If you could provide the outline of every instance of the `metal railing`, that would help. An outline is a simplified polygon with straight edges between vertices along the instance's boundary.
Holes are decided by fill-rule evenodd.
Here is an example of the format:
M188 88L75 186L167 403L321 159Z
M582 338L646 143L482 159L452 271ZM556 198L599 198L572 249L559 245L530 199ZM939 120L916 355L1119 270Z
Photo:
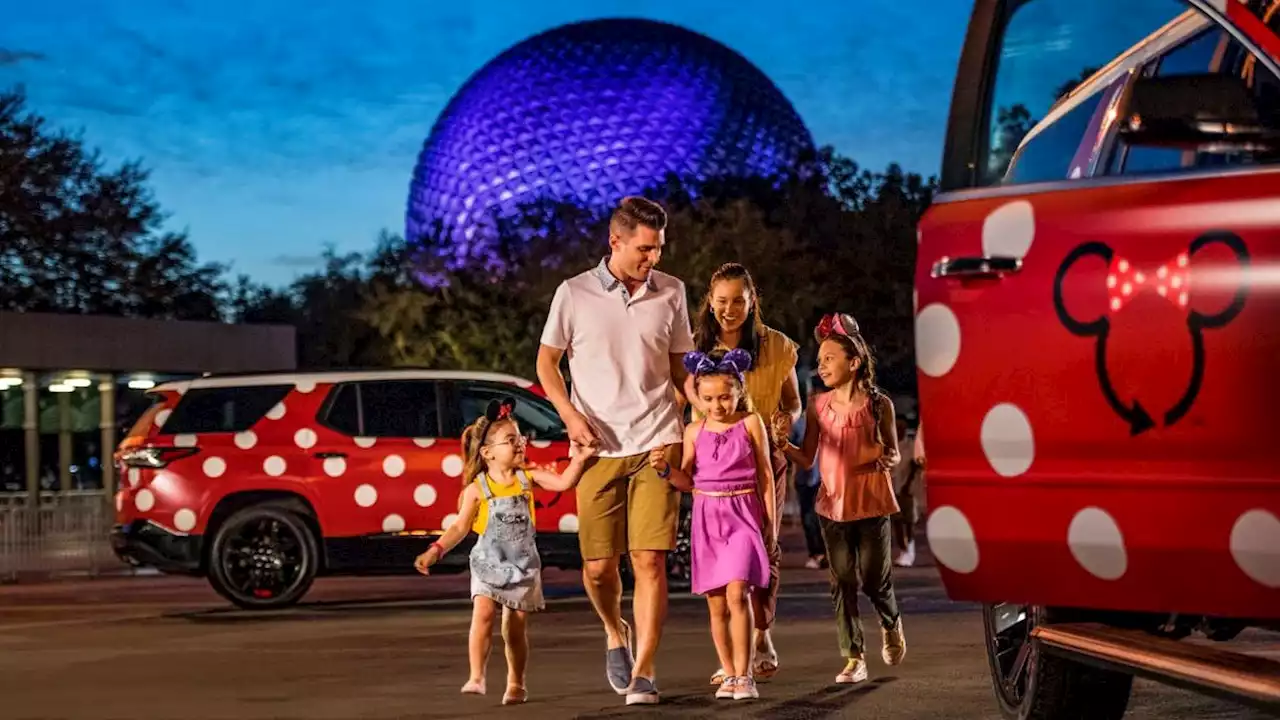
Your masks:
M126 571L130 568L116 557L110 546L109 533L114 521L112 498L102 491L73 491L64 493L41 493L33 503L28 493L0 493L0 582L11 582L28 578L44 578L61 575L96 575Z

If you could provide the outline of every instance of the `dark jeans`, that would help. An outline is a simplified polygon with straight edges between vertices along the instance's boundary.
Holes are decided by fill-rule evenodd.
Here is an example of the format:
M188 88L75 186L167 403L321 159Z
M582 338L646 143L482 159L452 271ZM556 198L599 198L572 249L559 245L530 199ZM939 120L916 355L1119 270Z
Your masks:
M813 557L826 554L819 519L815 509L816 498L819 490L819 485L809 486L797 482L797 496L808 556Z
M859 614L857 594L860 588L871 601L878 615L882 628L893 628L900 616L891 578L890 521L889 517L879 517L850 522L836 522L823 517L820 521L830 567L831 593L836 615L839 647L845 658L863 658L864 640Z

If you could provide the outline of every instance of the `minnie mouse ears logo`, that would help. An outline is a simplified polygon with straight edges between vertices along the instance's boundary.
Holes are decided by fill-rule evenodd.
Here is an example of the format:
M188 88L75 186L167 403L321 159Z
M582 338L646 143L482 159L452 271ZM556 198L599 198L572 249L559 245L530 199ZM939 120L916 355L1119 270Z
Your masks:
M1111 316L1124 310L1132 299L1143 293L1152 293L1187 312L1187 326L1193 345L1193 365L1190 379L1179 401L1164 413L1163 422L1166 427L1175 424L1184 417L1193 405L1202 385L1205 366L1204 331L1223 327L1231 322L1243 309L1247 293L1245 285L1238 287L1230 304L1218 314L1206 315L1190 308L1190 284L1196 253L1214 244L1224 245L1234 253L1241 267L1247 267L1251 258L1242 239L1230 232L1216 231L1197 237L1186 251L1155 265L1141 267L1118 255L1105 243L1091 242L1081 245L1068 254L1059 268L1054 281L1054 300L1056 313L1063 326L1074 335L1096 338L1095 366L1101 391L1113 411L1130 426L1132 436L1156 427L1156 421L1137 399L1128 404L1120 399L1113 386L1106 363L1106 347L1111 328ZM1104 281L1108 300L1106 312L1095 319L1084 322L1072 316L1065 307L1062 284L1076 262L1090 256L1101 258L1109 266Z
M485 416L491 423L511 417L515 404L515 400L510 397L505 397L500 400L491 400L486 407Z

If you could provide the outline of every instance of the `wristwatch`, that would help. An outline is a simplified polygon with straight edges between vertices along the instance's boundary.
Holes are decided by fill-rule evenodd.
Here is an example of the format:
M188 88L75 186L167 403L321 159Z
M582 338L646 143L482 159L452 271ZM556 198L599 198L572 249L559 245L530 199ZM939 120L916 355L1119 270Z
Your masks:
M669 461L668 463L667 461L665 471L656 471L659 478L664 479L668 479L670 476L672 467Z

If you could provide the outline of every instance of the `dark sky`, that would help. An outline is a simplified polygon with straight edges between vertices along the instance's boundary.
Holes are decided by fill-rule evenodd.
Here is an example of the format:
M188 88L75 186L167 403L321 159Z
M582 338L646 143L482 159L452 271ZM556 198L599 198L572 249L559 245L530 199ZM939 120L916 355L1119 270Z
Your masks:
M402 0L230 0L207 2L164 0L99 0L92 3L13 3L0 26L0 87L25 84L32 108L62 127L79 128L110 162L139 158L152 169L153 188L174 229L187 229L202 258L232 264L234 270L276 284L317 265L318 252L328 243L343 251L368 249L382 228L401 233L409 180L421 144L442 107L468 76L504 49L543 30L582 19L639 15L700 31L742 53L773 79L809 126L817 140L876 170L893 160L925 175L936 173L955 67L972 2L964 0L917 3L896 0L808 0L790 7L775 1L650 0L646 4L613 0L493 0L487 3Z

